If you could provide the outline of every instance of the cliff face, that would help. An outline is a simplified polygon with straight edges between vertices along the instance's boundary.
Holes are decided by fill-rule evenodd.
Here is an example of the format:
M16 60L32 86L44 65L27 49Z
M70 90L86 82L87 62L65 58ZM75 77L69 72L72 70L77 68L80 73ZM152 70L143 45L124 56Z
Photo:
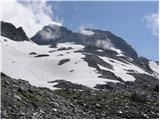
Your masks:
M16 28L13 24L1 21L0 23L1 25L1 35L5 37L9 38L16 41L22 41L27 40L28 42L29 39L24 31L22 27Z

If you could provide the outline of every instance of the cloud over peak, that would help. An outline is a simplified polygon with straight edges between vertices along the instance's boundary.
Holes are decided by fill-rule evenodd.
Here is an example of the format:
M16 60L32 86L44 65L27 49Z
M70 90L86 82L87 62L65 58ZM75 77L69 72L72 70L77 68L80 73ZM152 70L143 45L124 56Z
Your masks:
M27 1L21 1L11 0L8 2L3 1L2 6L2 20L8 22L12 23L13 24L17 27L18 27L22 26L28 36L31 37L37 32L41 29L46 25L51 24L53 24L61 26L62 24L58 22L54 21L53 20L53 16L52 5L47 5L45 0L37 1L30 0L26 2Z

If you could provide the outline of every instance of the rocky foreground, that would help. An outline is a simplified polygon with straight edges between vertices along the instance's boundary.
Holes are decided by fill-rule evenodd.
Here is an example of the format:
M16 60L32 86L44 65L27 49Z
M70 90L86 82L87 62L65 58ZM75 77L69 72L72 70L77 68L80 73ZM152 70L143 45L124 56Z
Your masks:
M81 85L75 84L61 80L59 82L56 86L62 88L53 91L47 88L40 88L32 86L26 81L13 79L9 77L2 73L2 77L1 81L2 87L2 104L1 109L2 107L1 116L2 118L19 119L28 118L30 119L41 118L73 118L105 118L159 118L159 113L158 90L159 92L158 80L150 77L145 77L146 81L141 82L141 78L145 79L143 75L135 75L137 79L136 83L131 82L127 82L123 84L117 84L111 83L101 86L102 85L97 85L98 90L93 90Z

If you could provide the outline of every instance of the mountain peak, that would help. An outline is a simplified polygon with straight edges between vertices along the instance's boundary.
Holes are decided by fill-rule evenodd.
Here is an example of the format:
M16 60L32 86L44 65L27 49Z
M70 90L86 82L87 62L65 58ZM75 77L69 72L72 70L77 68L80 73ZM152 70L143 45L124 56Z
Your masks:
M32 37L31 40L38 44L43 45L53 45L55 41L59 40L57 41L62 42L65 37L66 42L73 34L72 35L72 31L71 31L66 28L65 27L52 24L45 26Z
M20 27L16 28L13 24L6 22L2 21L0 22L1 24L1 35L5 37L9 38L16 41L22 41L27 40L28 42L29 39L24 31L22 27Z
M90 46L100 48L104 50L110 50L115 51L120 54L122 53L125 55L134 59L138 59L138 56L136 52L126 41L119 37L118 37L110 32L108 31L99 30L87 28L81 28L79 33L75 33L62 26L50 25L46 26L44 26L40 31L36 33L36 35L31 38L31 40L38 44L43 45L48 45L55 46L59 43L66 42L73 42L84 45L85 46Z

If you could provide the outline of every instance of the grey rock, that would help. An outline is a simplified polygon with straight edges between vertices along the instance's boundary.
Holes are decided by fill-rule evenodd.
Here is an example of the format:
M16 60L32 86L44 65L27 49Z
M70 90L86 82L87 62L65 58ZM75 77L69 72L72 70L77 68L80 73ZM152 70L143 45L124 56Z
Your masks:
M141 102L146 102L147 100L147 94L142 92L136 92L132 94L131 98L136 101Z
M70 59L63 59L59 61L58 65L61 65L65 63L70 61Z
M22 27L16 28L13 24L2 21L0 22L1 26L1 35L5 37L9 38L16 41L22 41L27 40L28 42L29 39L24 31Z
M20 96L16 94L14 94L14 96L17 100L21 101L22 100Z

